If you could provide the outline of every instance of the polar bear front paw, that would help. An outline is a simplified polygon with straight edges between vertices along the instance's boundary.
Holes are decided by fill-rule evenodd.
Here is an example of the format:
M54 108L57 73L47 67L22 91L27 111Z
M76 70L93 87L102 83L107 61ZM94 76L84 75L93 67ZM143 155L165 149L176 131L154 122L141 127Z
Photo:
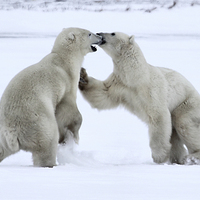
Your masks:
M152 152L152 157L154 162L160 164L158 163L163 163L167 162L167 161L169 158L169 152L171 151L159 150L161 151L156 151Z
M86 86L88 83L88 76L86 72L85 68L81 68L80 74L79 87L80 90L84 90Z
M165 163L167 161L168 157L167 156L163 157L162 155L162 157L158 156L153 156L152 154L153 161L158 164Z

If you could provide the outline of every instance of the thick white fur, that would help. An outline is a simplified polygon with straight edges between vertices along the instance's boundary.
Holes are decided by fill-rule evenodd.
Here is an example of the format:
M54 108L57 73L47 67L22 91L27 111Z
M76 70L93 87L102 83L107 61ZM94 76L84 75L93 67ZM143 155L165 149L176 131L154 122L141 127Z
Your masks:
M56 155L58 142L65 142L68 133L72 134L77 143L79 139L79 134L78 132L82 122L82 117L77 108L76 102L76 98L81 65L86 54L93 51L91 48L92 43L97 43L102 39L97 36L84 29L74 28L64 29L58 36L51 52L39 62L23 70L13 78L7 87L1 99L0 106L0 161L10 155L19 151L20 149L32 152L34 166L51 167L56 165Z
M196 159L200 159L200 96L193 86L180 74L170 69L155 67L147 63L141 50L134 40L133 36L129 37L128 35L121 33L110 34L108 33L100 33L106 43L99 46L112 58L114 66L114 72L104 81L100 81L88 76L83 68L81 72L81 80L85 80L79 82L79 87L84 97L91 105L91 106L100 110L105 109L110 109L122 105L127 109L137 116L148 125L149 130L150 146L152 153L153 160L157 163L165 162L169 159L173 163L184 163L188 158L191 164ZM184 144L187 147L189 154L188 156Z

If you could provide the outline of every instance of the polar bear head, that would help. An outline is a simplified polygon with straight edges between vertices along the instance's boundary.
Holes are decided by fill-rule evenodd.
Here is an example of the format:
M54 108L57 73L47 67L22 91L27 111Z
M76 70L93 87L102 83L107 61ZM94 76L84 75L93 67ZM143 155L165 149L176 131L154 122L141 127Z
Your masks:
M115 59L124 53L122 52L125 51L130 47L128 46L133 45L134 41L134 36L128 36L127 34L119 32L115 32L111 33L97 33L97 35L102 37L102 41L99 45L111 58Z
M96 47L92 45L98 44L97 45L101 43L102 41L102 37L94 34L87 30L79 28L65 28L57 37L55 41L54 46L52 50L52 52L60 53L64 54L66 53L71 55L71 54L75 53L78 57L79 53L83 56L90 52L94 52L97 51Z

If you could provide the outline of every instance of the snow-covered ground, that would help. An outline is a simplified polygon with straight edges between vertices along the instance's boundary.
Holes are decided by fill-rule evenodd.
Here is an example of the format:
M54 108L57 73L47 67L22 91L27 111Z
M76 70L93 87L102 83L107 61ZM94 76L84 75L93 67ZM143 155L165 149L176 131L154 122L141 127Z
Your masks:
M46 1L40 0L0 0L0 10L15 10L19 9L35 11L37 10L47 12L55 11L59 11L64 12L70 10L76 10L76 11L80 10L100 12L107 11L121 11L132 12L137 10L145 12L152 12L162 8L167 9L171 9L175 7L196 6L200 6L200 0L44 0Z
M0 163L0 200L25 200L29 199L40 200L62 199L77 200L153 200L198 199L200 195L199 187L200 183L200 166L186 166L162 164L158 165L153 163L148 143L148 128L134 116L122 108L114 110L100 112L91 108L78 92L77 104L83 117L83 124L80 130L80 146L75 145L71 140L66 147L59 147L58 154L58 166L51 169L45 168L36 168L32 166L31 153L21 152L6 159ZM199 76L200 62L200 7L186 7L181 9L177 8L170 10L160 10L152 13L134 12L89 12L79 11L45 13L30 11L0 11L0 96L13 76L26 67L37 62L50 52L56 36L63 28L72 26L85 28L95 32L103 31L107 32L120 31L130 34L134 34L137 42L141 47L148 62L153 65L171 68L180 72L200 91L200 80ZM103 80L111 73L113 67L110 59L99 47L97 52L87 55L83 64L91 76Z

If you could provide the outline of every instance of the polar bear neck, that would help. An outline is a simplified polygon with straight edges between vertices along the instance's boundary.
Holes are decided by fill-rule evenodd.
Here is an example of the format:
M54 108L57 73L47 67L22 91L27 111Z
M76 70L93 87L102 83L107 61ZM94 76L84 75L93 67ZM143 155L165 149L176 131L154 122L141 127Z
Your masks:
M70 76L72 84L73 82L72 87L72 92L73 90L75 97L77 92L78 87L78 83L80 78L80 72L81 68L84 58L85 57L76 55L76 57L70 56L69 55L68 59L65 59L64 62L65 62L64 69Z
M127 46L123 47L123 48L120 55L117 59L113 59L114 67L114 72L116 76L120 78L123 83L130 86L133 86L137 84L142 82L142 80L147 81L148 77L149 66L141 50L138 45L134 42L134 44L132 45Z
M80 73L81 66L83 62L84 58L84 54L83 56L81 52L78 48L72 50L71 48L65 49L67 48L61 47L58 49L57 49L54 47L51 52L56 54L63 60L64 64L62 67L65 71L69 72L69 70L72 74L73 75L74 73L77 74L77 72Z
M53 47L52 53L57 55L56 57L60 60L61 58L62 62L58 62L60 63L60 67L69 74L73 88L71 88L71 89L75 96L76 96L78 86L78 82L80 77L80 71L84 58L84 57L79 50L75 51L68 50L64 49L64 48L58 51L54 48Z

